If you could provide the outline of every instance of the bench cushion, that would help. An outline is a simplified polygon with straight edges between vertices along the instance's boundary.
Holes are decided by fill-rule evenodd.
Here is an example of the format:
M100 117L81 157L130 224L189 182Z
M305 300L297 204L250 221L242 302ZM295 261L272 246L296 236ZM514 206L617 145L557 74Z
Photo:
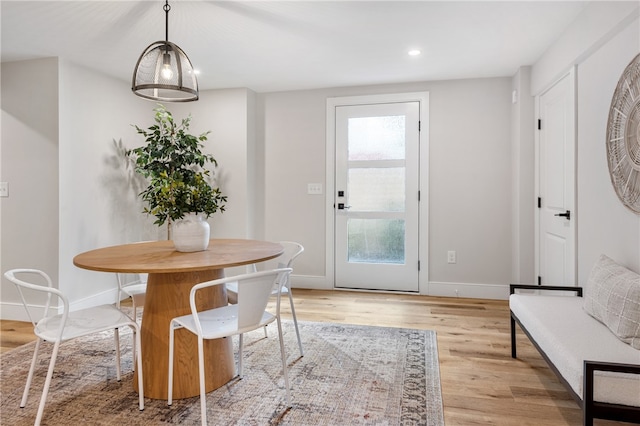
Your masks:
M640 275L618 264L605 255L601 255L592 269L585 289L584 310L592 316L606 325L619 339L640 350Z
M583 298L571 296L554 296L531 294L512 294L509 301L510 308L513 313L572 388L577 395L583 398L583 364L585 360L615 363L640 364L640 351L621 341L603 324L586 313L583 309ZM613 403L635 406L640 406L640 376L636 375L604 372L596 372L594 380L594 401Z

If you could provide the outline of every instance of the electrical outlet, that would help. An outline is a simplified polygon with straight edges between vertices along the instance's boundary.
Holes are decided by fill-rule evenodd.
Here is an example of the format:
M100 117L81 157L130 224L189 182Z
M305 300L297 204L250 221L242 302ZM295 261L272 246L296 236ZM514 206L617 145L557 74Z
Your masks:
M456 251L448 251L447 254L447 262L450 264L454 264L457 262Z
M0 197L8 197L9 195L9 189L8 182L0 182Z
M308 183L308 188L307 193L313 195L321 195L323 192L322 184L320 183Z

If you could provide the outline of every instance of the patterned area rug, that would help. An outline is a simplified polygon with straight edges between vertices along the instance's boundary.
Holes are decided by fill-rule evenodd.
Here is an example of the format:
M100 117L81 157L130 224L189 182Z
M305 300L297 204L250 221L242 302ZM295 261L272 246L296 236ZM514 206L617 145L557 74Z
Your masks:
M244 379L232 381L207 395L208 423L215 425L444 425L436 337L433 331L303 322L299 322L305 353L304 358L299 356L293 323L284 321L284 327L294 408L286 409L276 327L271 325L268 339L260 329L245 336ZM112 334L108 333L65 343L61 347L44 414L43 425L156 425L171 424L200 425L199 397L175 401L170 408L164 400L145 399L145 411L139 412L137 405L137 395L132 387L131 336L126 332L121 332L121 343L123 350L123 381L115 381L115 353ZM27 405L23 410L19 405L33 349L32 343L1 355L0 425L29 425L34 423L52 344L45 344Z

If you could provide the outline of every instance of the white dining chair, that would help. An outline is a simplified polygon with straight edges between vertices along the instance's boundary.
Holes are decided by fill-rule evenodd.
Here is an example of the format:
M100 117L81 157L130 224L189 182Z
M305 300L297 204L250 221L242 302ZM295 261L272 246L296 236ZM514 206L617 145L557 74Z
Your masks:
M70 312L68 299L61 291L53 287L51 278L44 272L36 269L11 269L3 275L16 286L29 319L34 324L34 333L37 337L35 348L20 406L22 409L26 405L37 362L40 345L44 342L49 342L54 344L36 418L34 425L39 425L42 419L46 400L51 382L60 344L65 341L108 330L116 332L119 327L130 327L133 332L134 346L138 348L136 358L138 375L139 397L139 409L144 410L144 398L142 368L142 361L139 350L141 341L138 324L128 316L112 305L103 305ZM116 372L117 380L121 381L121 371L119 351L119 340L116 338ZM46 293L46 298L42 309L42 297L36 299L38 293ZM36 316L29 307L37 306L41 314Z
M190 292L190 300L191 314L173 318L170 323L169 336L168 405L172 405L173 393L174 335L175 329L185 329L197 336L198 362L202 425L207 425L206 412L206 402L204 352L204 339L217 339L239 335L238 363L237 368L239 378L243 378L243 334L262 327L272 322L277 321L282 366L286 395L287 406L291 408L291 397L287 370L285 349L280 318L270 313L265 310L271 294L273 286L277 283L284 284L292 268L284 268L275 270L247 274L205 282L195 285ZM200 290L217 285L224 285L232 279L238 283L237 303L207 310L198 311L196 304L197 295ZM277 295L277 304L279 305L281 295Z
M133 315L132 318L137 321L137 308L140 306L144 307L146 293L148 274L132 274L116 273L116 275L118 286L118 296L116 302L116 308L121 309L122 298L130 298L132 302ZM119 337L117 329L114 335L116 340L116 345L118 345ZM136 358L136 348L134 345L133 350L133 357Z
M282 255L275 259L277 266L272 265L270 261L264 262L265 269L284 268L293 268L294 261L304 250L303 246L297 242L283 241L279 243L283 246L284 250ZM298 343L300 355L304 356L303 348L300 335L290 284L290 276L287 276L287 281L280 286L278 282L272 289L272 295L282 294L286 294L288 297ZM235 305L237 298L237 283L231 280L226 286L228 302ZM279 305L275 315L280 316ZM265 338L267 335L267 331L265 326ZM255 263L253 266L255 271Z
M127 298L132 298L133 318L137 320L137 307L144 307L147 285L147 274L130 274L116 273L119 295L116 303L116 307L120 308L121 301L123 300L123 294Z

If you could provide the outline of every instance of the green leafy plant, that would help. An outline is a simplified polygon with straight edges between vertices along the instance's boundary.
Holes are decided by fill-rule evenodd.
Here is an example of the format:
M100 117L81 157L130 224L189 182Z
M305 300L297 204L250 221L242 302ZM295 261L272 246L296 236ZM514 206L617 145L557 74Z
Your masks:
M177 123L170 112L163 105L159 105L155 110L155 124L145 130L135 125L137 132L145 137L146 145L127 151L126 155L133 161L136 172L148 179L149 185L139 195L147 205L143 212L154 215L157 219L154 223L160 226L165 223L182 219L188 213L201 213L207 218L218 211L224 212L227 198L220 190L209 183L213 177L205 165L210 163L217 167L217 162L213 156L202 152L202 148L209 132L196 136L189 134L191 115Z

